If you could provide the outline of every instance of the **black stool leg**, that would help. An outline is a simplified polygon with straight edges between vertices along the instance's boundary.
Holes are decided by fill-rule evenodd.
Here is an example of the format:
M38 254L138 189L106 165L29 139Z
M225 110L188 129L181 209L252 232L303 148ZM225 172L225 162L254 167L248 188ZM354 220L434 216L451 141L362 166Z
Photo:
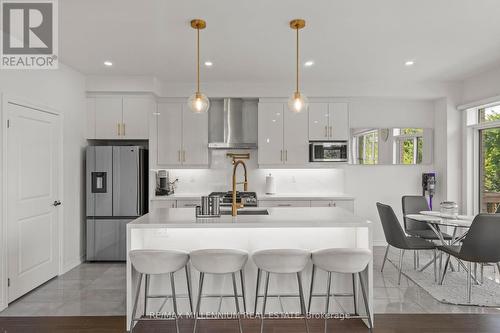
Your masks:
M359 278L364 301L365 305L366 312L368 317L369 329L371 333L372 331L373 326L369 307L368 298L366 293L366 289L367 285L365 283L362 272L359 272L358 274Z
M257 312L257 307L259 291L261 275L261 269L258 269L257 272L256 286L254 309L254 317L256 316Z
M312 268L311 280L310 287L310 293L308 303L308 308L307 312L310 313L311 309L311 305L313 294L314 279L316 271L316 267L313 263Z
M270 273L268 272L266 272L266 278L264 296L263 303L262 307L261 328L260 332L263 333L264 327L264 318L266 305L268 292L269 281Z
M327 282L327 289L326 293L327 293L326 297L325 312L324 316L325 314L324 332L326 333L327 331L327 324L329 309L330 298L331 290L331 272L328 272L327 277L328 281Z
M188 263L184 268L185 268L185 272L186 276L187 286L189 302L190 309L191 313L195 312L193 310L192 293L191 286L191 276L190 271L188 267Z

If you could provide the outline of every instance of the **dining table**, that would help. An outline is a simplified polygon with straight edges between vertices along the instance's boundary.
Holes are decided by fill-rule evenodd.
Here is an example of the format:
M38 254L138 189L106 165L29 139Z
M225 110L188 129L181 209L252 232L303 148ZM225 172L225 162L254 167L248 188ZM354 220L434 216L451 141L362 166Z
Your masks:
M444 213L439 211L421 211L417 214L406 214L405 217L414 221L426 223L436 235L443 246L449 246L458 244L465 238L474 219L475 216ZM453 228L452 239L448 242L444 239L442 228ZM422 271L428 268L436 259L433 258L421 268L418 271ZM445 272L443 272L438 281L442 284ZM439 255L440 265L440 271L441 273L442 254ZM462 263L458 259L458 264L464 267ZM454 270L453 264L449 267Z

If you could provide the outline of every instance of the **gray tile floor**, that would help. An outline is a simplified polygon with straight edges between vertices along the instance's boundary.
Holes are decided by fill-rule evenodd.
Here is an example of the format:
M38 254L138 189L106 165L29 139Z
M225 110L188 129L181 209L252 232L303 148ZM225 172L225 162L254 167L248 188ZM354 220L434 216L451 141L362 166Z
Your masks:
M125 315L125 291L126 287L125 272L125 265L118 263L84 263L67 273L48 282L12 303L6 310L0 312L0 316L38 316L85 315ZM493 313L500 314L500 308L473 307L469 306L454 306L441 303L432 298L427 292L403 276L401 286L397 286L397 269L388 262L383 273L379 272L385 248L381 247L374 247L374 303L375 313ZM493 268L486 268L485 276L500 278L494 274ZM393 258L397 258L398 253L394 251L392 254Z

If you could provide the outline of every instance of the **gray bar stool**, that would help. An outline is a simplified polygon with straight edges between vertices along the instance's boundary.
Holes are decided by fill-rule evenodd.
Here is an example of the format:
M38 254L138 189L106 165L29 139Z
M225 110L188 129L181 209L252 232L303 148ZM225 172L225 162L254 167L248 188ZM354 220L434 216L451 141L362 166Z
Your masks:
M246 251L235 249L202 249L191 251L190 255L192 266L200 272L198 293L193 332L195 333L197 328L197 322L200 311L203 285L205 274L214 274L216 275L231 274L233 287L233 293L238 319L239 329L240 333L243 332L241 323L239 302L238 298L242 296L244 309L246 313L245 290L243 273L243 269L248 259L248 254ZM236 279L236 273L239 272L241 281L242 295L238 294Z
M179 333L177 302L175 288L174 277L174 273L184 268L186 273L186 277L188 290L188 295L191 312L193 312L191 293L190 276L187 264L189 259L189 255L186 251L170 250L132 250L129 254L130 260L132 265L139 274L139 278L133 308L130 329L131 333L133 330L134 322L144 320L141 318L136 318L136 313L143 277L145 278L144 307L144 317L146 314L147 302L148 298L172 298L173 307L175 315L176 332ZM171 295L156 295L152 296L148 295L149 285L149 280L151 275L159 275L162 274L169 274L171 285Z
M345 273L353 275L353 293L355 313L356 317L350 318L360 318L368 320L370 331L373 327L369 308L367 293L367 282L364 280L362 272L366 268L372 257L372 253L369 249L353 248L333 248L312 251L312 260L313 264L311 282L309 301L309 311L312 297L319 296L313 294L314 278L316 268L320 268L328 273L325 312L325 325L324 330L327 331L327 316L329 312L330 295L332 297L331 288L332 273ZM367 316L358 316L357 310L355 288L355 274L358 274Z
M256 315L258 298L262 297L259 293L261 274L262 270L266 273L265 282L264 299L263 299L261 323L261 333L264 331L264 318L268 293L270 274L296 274L298 284L301 313L304 317L306 332L309 332L302 282L301 273L309 262L311 255L310 251L299 249L266 249L253 252L252 258L258 269L254 311L254 315Z

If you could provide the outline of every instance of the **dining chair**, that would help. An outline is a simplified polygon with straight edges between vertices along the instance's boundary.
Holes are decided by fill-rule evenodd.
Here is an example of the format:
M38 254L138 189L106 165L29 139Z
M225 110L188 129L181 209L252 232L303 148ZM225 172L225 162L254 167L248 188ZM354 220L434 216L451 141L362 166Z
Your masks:
M402 197L402 207L404 227L406 234L432 241L436 241L440 239L427 223L420 222L407 217L408 214L418 214L422 211L429 211L430 209L427 200L424 196L414 195L406 195ZM414 269L419 268L419 256L418 251L414 251ZM441 234L446 241L451 241L454 237L446 233L442 232ZM439 229L439 226L435 227Z
M466 271L467 275L467 280L466 297L469 304L471 300L472 278L472 263L480 264L489 263L495 263L500 272L500 246L497 245L500 243L500 215L494 214L479 214L474 219L468 232L461 245L448 245L438 246L438 249L448 254L444 267L445 272L450 261L450 257L453 256L458 259L460 263ZM467 262L467 267L460 262L462 261ZM444 275L440 282L443 283Z
M381 269L381 273L383 271L385 263L387 259L388 253L390 246L400 249L398 285L400 284L401 278L404 254L406 250L434 250L434 276L436 280L436 248L435 244L420 237L407 236L403 230L400 223L391 206L380 203L376 203L386 240L388 244L385 253Z

